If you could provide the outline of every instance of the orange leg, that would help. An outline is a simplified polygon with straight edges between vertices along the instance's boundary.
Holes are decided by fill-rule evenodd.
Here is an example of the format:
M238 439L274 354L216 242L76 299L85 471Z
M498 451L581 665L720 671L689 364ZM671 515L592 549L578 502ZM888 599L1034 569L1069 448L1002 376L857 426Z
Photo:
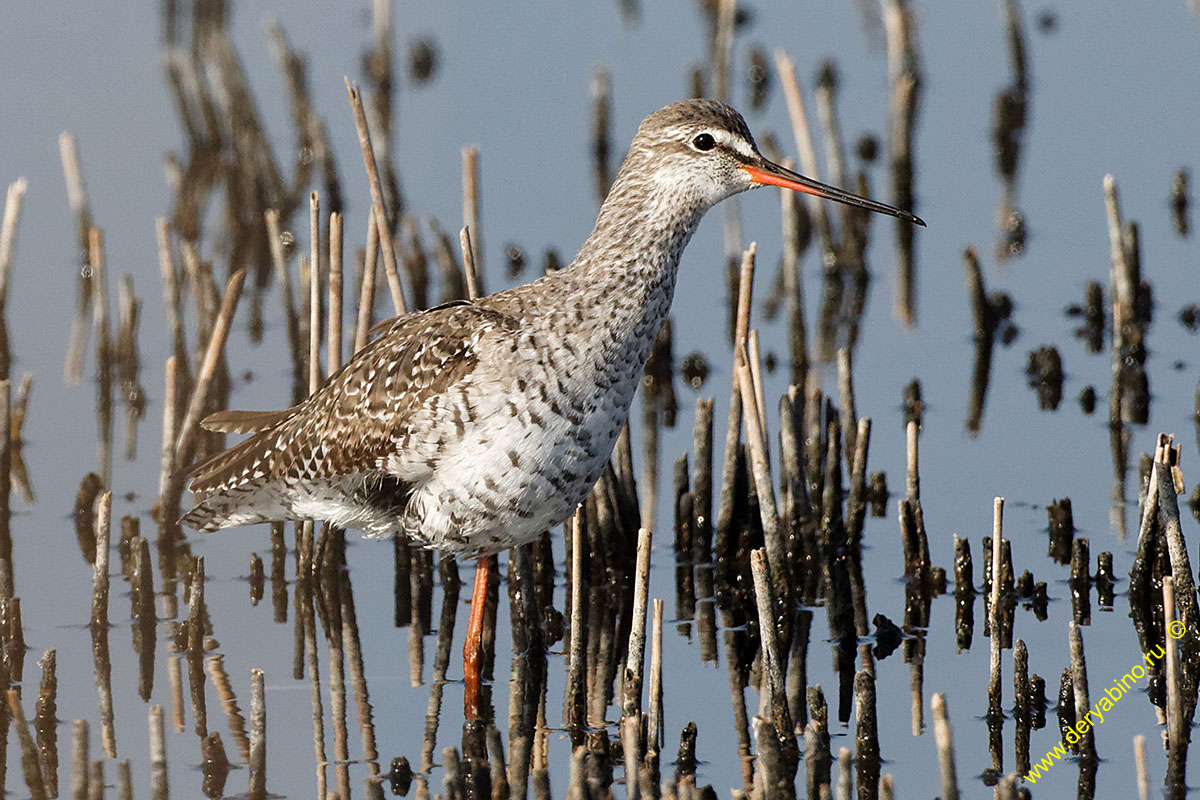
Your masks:
M477 563L468 626L463 650L465 681L464 714L467 721L478 719L480 715L481 671L484 657L483 629L484 611L489 585L497 570L497 558L495 554L479 557Z

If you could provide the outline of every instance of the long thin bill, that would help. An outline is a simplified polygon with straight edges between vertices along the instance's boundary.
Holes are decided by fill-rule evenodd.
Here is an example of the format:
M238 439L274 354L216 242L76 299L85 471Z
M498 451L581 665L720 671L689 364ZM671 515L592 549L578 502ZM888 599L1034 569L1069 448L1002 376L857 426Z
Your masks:
M920 218L910 212L882 203L867 199L808 178L764 159L761 166L745 165L740 167L750 175L752 181L759 184L777 186L830 199L835 201L900 218L921 226L926 226Z

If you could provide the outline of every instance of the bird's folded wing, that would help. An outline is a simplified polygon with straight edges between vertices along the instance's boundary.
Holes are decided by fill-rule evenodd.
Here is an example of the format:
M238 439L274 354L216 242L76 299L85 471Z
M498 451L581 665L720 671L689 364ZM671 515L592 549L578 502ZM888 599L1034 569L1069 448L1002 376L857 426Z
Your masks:
M301 481L385 468L390 458L402 453L415 427L439 422L421 419L423 410L428 411L434 398L442 398L466 383L478 364L482 340L515 336L516 323L505 314L475 305L455 304L397 319L383 336L369 343L338 373L302 404L280 412L221 412L206 419L225 431L253 431L256 435L195 467L190 474L192 492L206 494L242 487L248 483L284 478Z

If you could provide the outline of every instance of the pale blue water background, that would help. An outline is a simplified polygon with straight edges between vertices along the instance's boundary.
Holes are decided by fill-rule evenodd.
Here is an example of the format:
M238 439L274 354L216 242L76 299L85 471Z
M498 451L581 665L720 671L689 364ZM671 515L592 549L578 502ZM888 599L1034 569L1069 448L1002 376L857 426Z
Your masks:
M1133 541L1117 542L1109 528L1111 473L1105 414L1084 417L1073 399L1090 382L1105 396L1111 357L1086 354L1062 308L1081 299L1085 280L1106 282L1109 255L1100 180L1109 171L1119 180L1124 214L1140 222L1144 271L1158 299L1148 364L1154 401L1150 425L1134 431L1132 464L1160 430L1178 433L1189 490L1197 457L1190 410L1197 377L1197 340L1174 319L1181 305L1200 300L1196 239L1179 239L1171 229L1167 201L1173 171L1196 164L1199 117L1195 85L1200 22L1183 3L1025 5L1032 93L1018 204L1028 217L1027 254L999 268L991 254L999 195L989 132L993 93L1011 81L998 5L928 2L916 6L925 85L917 139L917 209L931 227L918 233L919 327L907 331L891 318L891 223L877 224L869 262L875 276L856 365L858 413L875 419L869 468L887 470L893 490L903 483L902 386L920 377L927 405L922 445L922 497L935 563L951 566L953 532L970 538L979 570L981 536L990 533L992 496L1004 495L1016 567L1049 582L1053 602L1047 623L1019 611L1015 630L1030 646L1030 670L1047 677L1051 696L1067 657L1067 572L1045 559L1045 503L1067 495L1093 553L1113 549L1119 577L1127 574ZM93 390L61 379L77 260L56 147L60 130L76 134L96 222L105 229L111 275L131 272L144 302L141 343L149 405L137 463L115 462L114 515L146 513L156 491L162 362L166 354L153 221L169 210L162 158L183 144L159 70L157 4L8 3L0 28L0 181L30 180L8 308L16 378L28 369L36 379L24 451L39 497L32 509L14 499L15 573L32 658L49 646L58 650L64 790L70 720L88 718L98 752L99 720L87 629L91 570L77 554L69 514L80 475L95 467ZM568 258L590 229L595 209L589 150L589 80L599 64L613 72L615 153L621 153L642 115L687 93L686 70L705 59L704 27L692 3L645 3L639 25L626 27L611 2L582 7L536 2L498 12L484 4L402 3L394 10L399 70L408 40L435 36L442 56L438 82L423 90L399 80L397 160L409 208L458 227L460 146L481 147L485 257L490 289L503 285L503 246L510 240L525 246L535 267L549 244ZM309 684L291 680L292 627L272 624L269 601L251 609L244 577L251 552L269 553L265 527L191 540L207 567L209 612L241 705L248 705L250 668L267 671L269 789L288 798L313 795ZM272 13L310 59L310 85L330 130L346 192L348 240L361 243L367 191L341 78L356 78L369 30L367 4L240 3L233 10L235 39L280 158L292 152L292 133L281 79L271 58L261 21ZM787 48L809 93L819 61L834 56L842 74L841 121L848 143L867 130L881 136L886 122L886 66L882 44L863 26L857 4L760 3L735 45L735 104L745 107L745 50L750 43ZM391 628L391 547L355 540L350 558L381 759L403 754L417 763L428 687L409 687L407 632ZM700 666L697 647L666 628L666 754L686 720L699 723L700 779L725 792L740 784L725 667ZM971 652L955 654L951 598L934 602L925 669L925 695L947 693L965 797L984 796L987 643L978 630ZM702 348L715 362L708 386L723 421L729 354L711 321L723 317L720 213L707 219L685 256L675 310L677 356ZM963 430L972 353L961 252L968 243L981 249L988 286L1012 294L1022 337L1010 348L997 348L982 435L972 440ZM933 795L936 764L932 731L912 737L906 665L896 656L877 664L882 755L902 797ZM1153 785L1165 770L1152 706L1141 695L1123 700L1097 732L1099 797L1129 797L1134 790L1131 737L1147 736ZM146 707L136 696L136 664L125 643L124 598L114 582L112 640L119 757L132 759L138 796L148 795ZM277 305L267 302L268 345L250 349L241 325L231 340L234 373L252 369L260 378L233 394L239 408L276 407L288 401ZM1093 696L1140 657L1122 596L1112 614L1094 608L1085 638ZM867 526L868 609L899 620L904 605L898 529L891 514ZM1061 410L1042 414L1022 378L1026 350L1053 343L1061 350L1068 378ZM743 236L759 242L761 275L770 277L779 249L778 196L761 191L742 200ZM174 796L199 796L199 747L189 732L167 735ZM673 605L668 509L660 503L652 594ZM692 390L680 388L680 429L663 437L661 474L690 443ZM822 614L815 615L809 681L835 686ZM747 115L752 128L791 141L782 96L775 90L766 113ZM1069 797L1078 771L1062 763L1034 788L1034 797ZM440 746L458 743L458 686L447 689ZM550 760L556 795L565 791L568 740L554 733ZM566 669L550 659L550 720L558 719ZM155 703L170 702L160 633ZM1049 8L1059 17L1055 33L1038 33L1033 15ZM819 290L812 253L806 260L811 320ZM235 753L212 692L209 723ZM1034 760L1055 742L1051 727L1032 734ZM9 750L9 790L23 797L16 750ZM497 676L507 675L507 623L498 640ZM764 326L765 345L782 350L782 328ZM245 791L245 771L230 775L227 792ZM1005 653L1005 706L1011 705L1011 658ZM768 375L767 394L777 398L786 378ZM1005 766L1012 767L1012 724L1006 728ZM878 193L887 183L879 165L870 176ZM496 688L499 714L506 708L506 680ZM835 724L834 748L854 744ZM1184 531L1195 545L1197 525L1188 517ZM355 791L366 770L354 765Z

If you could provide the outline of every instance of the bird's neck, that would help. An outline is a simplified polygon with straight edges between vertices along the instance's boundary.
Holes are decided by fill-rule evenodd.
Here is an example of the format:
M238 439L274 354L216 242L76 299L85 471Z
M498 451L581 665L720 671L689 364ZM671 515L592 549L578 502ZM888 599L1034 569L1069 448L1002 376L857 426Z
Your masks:
M680 256L707 207L673 187L665 187L633 178L623 169L599 213L595 227L568 270L579 291L590 295L606 308L605 326L620 338L652 343L668 313L673 295ZM643 350L630 355L643 361L650 350L647 343Z

